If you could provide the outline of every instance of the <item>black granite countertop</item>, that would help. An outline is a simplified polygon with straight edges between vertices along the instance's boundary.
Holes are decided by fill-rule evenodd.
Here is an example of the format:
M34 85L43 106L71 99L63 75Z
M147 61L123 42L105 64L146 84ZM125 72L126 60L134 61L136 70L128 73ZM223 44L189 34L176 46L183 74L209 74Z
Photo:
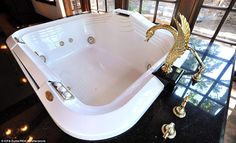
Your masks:
M120 135L107 140L97 141L95 142L114 143L159 143L163 142L180 143L212 143L223 142L224 131L229 100L231 86L234 58L235 53L233 49L219 43L214 43L209 47L209 41L192 35L191 42L191 46L197 50L206 65L206 69L202 77L202 81L192 86L190 80L192 75L197 67L197 62L190 53L188 58L185 62L182 67L186 71L178 83L173 93L163 91L161 94L155 101L137 124L127 131ZM31 137L52 143L63 142L69 143L74 142L88 142L71 137L58 128L49 115L30 86L31 85L18 82L23 75L9 50L0 50L0 63L1 67L0 74L0 98L0 130L1 142L8 141L7 139L22 140ZM175 122L177 134L173 140L163 140L161 129L161 125L172 122ZM187 104L186 109L187 114L185 118L181 119L176 117L172 111L173 107L180 104L182 100L186 95L190 95L190 102ZM28 124L28 130L21 133L20 128ZM12 133L8 137L6 134L7 129L11 129Z

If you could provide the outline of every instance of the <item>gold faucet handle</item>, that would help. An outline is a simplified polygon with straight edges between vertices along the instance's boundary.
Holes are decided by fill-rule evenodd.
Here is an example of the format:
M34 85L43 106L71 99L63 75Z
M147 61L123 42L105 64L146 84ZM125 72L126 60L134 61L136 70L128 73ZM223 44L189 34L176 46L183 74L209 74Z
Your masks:
M184 108L185 108L187 103L189 100L189 96L186 96L181 104L181 107Z
M173 112L176 116L180 118L184 118L186 116L186 112L185 109L186 105L189 100L189 96L186 96L182 102L180 106L176 106L173 108Z
M170 138L168 139L173 139L176 135L175 125L172 121L170 124L164 124L161 129L163 134L163 138L165 139Z

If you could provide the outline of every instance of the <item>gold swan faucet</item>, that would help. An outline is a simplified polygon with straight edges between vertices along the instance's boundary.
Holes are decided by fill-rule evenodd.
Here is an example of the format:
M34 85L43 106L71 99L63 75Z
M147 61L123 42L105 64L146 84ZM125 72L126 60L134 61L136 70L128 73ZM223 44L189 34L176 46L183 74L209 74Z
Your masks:
M162 24L156 25L152 27L146 31L146 41L148 42L150 38L154 35L156 30L163 29L167 30L168 31L173 35L175 42L166 58L164 65L161 68L163 72L167 74L172 72L172 66L175 61L182 55L183 55L186 50L190 50L191 52L197 60L199 64L198 71L194 74L192 78L193 84L194 84L200 80L202 72L204 71L205 67L205 66L197 52L192 48L188 46L190 38L190 31L189 24L184 16L179 13L178 14L178 15L181 21L181 24L174 18L175 23L177 28L177 30L173 27L169 25L165 24Z

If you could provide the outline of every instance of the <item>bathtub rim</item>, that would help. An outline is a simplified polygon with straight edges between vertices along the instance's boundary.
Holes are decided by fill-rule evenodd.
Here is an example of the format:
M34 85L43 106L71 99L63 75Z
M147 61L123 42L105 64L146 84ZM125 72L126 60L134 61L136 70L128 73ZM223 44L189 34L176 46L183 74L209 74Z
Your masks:
M126 128L116 132L116 134L108 135L103 135L103 137L98 137L96 133L96 136L88 136L88 134L85 135L81 134L79 135L75 133L76 131L73 132L65 127L63 121L58 121L54 114L57 114L52 111L49 111L54 109L45 106L50 105L52 104L47 104L48 101L43 101L46 100L44 96L37 96L43 100L40 99L43 104L50 115L56 124L65 132L77 138L79 137L79 138L87 140L97 140L109 138L115 136L124 132L133 126L143 115L159 95L163 88L163 85L160 81L160 84L162 88L160 88L159 94L153 96L152 100L151 100L138 118L134 122L129 124L129 126L126 126ZM11 50L11 51L18 46L24 50L30 50L27 46L22 43L17 42L14 38L15 37L21 37L30 30L26 28L16 32L7 39L7 43L8 43ZM39 95L43 95L46 90L43 91L43 89L50 89L50 87L48 84L48 80L57 80L57 78L56 77L52 77L48 78L49 77L45 76L45 79L41 81L40 88L35 90L35 92ZM34 26L35 30L40 29L47 26L52 23L55 25L59 24L63 19L58 21L54 21L47 23ZM154 70L162 64L164 57L163 58L161 62L156 62L153 66L152 68L145 72L146 73L150 72ZM97 115L86 115L86 116L82 114L80 116L88 117L103 116L110 114L111 114L111 112L109 112L109 113ZM146 23L146 28L155 25L150 22ZM60 98L56 98L58 104L62 104ZM66 108L66 112L71 113L72 111ZM36 59L37 62L42 64L42 61L39 61L39 59ZM128 102L130 102L134 100L135 99L131 98ZM115 110L112 113L113 113L119 110ZM31 79L30 78L29 75L27 78ZM31 82L32 84L32 80L28 80ZM76 20L76 17L73 18ZM154 66L154 65L158 65L159 66ZM135 94L133 97L136 97ZM70 17L68 18L72 18L74 17ZM121 107L124 108L124 106ZM49 25L52 26L54 25ZM21 40L23 39L18 39Z

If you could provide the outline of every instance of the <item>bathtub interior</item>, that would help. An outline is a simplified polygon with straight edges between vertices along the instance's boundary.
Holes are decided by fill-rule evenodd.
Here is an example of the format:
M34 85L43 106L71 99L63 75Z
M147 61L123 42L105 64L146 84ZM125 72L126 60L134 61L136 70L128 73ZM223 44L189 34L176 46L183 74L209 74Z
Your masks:
M76 98L85 104L91 106L101 106L109 104L122 94L129 86L137 80L140 76L146 72L149 65L153 65L165 55L171 46L172 43L168 41L171 35L160 33L162 37L157 38L150 43L144 42L146 29L142 27L141 22L132 16L126 17L114 14L105 14L101 15L92 15L80 16L80 19L73 20L69 22L54 25L46 28L33 31L26 34L22 37L23 40L32 51L36 53L35 56L40 58L42 55L46 58L46 62L44 62L51 71L58 76L62 83L68 87ZM86 39L90 36L95 38L95 44L89 44Z

